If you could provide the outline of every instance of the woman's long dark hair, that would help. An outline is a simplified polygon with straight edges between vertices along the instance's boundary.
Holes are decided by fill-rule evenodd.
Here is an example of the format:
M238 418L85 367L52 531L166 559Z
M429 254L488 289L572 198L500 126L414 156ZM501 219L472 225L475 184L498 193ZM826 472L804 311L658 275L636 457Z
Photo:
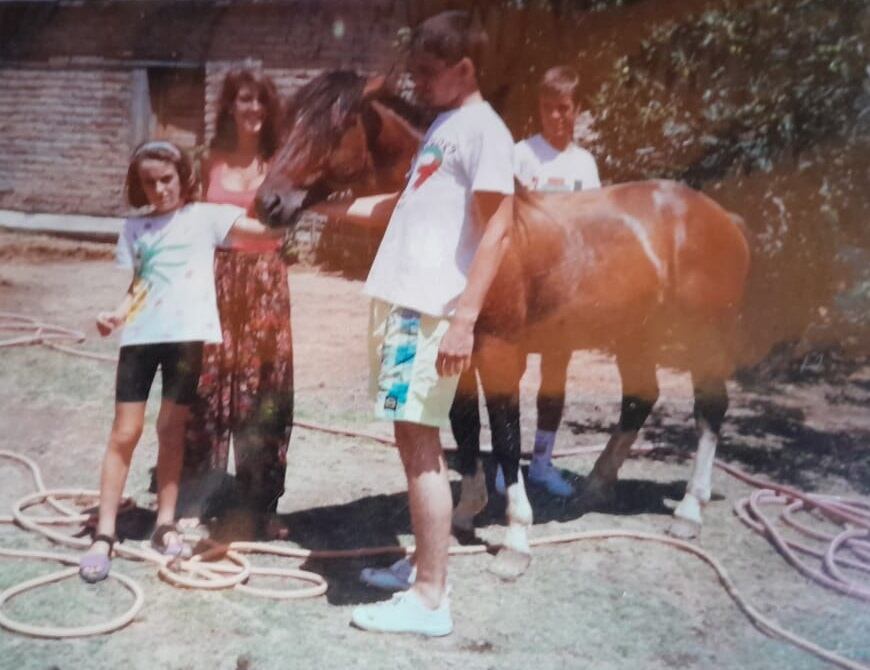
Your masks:
M219 101L215 135L210 144L210 149L230 153L235 150L237 142L237 131L232 112L232 108L239 91L243 86L250 86L256 90L259 99L265 110L264 118L259 141L259 152L262 159L269 160L278 148L282 115L281 101L274 83L271 78L266 75L247 68L236 68L227 73L224 80Z

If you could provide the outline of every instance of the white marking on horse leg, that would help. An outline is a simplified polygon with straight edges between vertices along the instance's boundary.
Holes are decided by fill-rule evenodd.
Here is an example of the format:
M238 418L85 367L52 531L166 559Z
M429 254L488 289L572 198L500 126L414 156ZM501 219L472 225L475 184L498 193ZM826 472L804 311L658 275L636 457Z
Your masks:
M453 526L461 530L472 531L474 517L484 509L488 501L484 469L479 459L476 464L476 469L474 475L463 475L460 490L460 499L453 511L452 522Z
M692 472L687 484L686 494L675 510L674 516L696 524L700 526L702 522L701 514L703 505L710 501L712 488L712 474L718 440L718 436L703 419L698 419L698 426L700 434L697 451L693 464Z
M695 497L687 493L674 512L674 518L667 530L668 534L675 537L686 540L696 538L700 533L702 525L701 505Z
M508 526L503 545L508 548L524 553L530 553L527 530L533 524L533 512L525 491L522 474L520 471L517 483L509 486L506 491L507 503L506 513Z
M533 520L532 510L525 492L522 475L518 473L519 477L517 482L508 487L506 492L507 500L507 516L508 526L502 546L489 566L489 571L506 581L512 581L523 575L531 563L531 554L527 531Z
M718 439L717 433L711 429L706 420L698 419L698 426L700 435L692 473L687 488L703 505L710 501L712 487L712 476Z

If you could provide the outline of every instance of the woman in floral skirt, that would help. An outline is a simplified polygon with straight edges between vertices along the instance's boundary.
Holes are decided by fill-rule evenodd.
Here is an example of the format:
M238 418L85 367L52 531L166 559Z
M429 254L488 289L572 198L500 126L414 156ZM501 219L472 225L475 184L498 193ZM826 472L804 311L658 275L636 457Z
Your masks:
M274 241L265 243L217 250L215 264L216 287L223 334L223 344L206 346L197 399L193 406L185 444L185 477L201 475L210 470L226 471L231 437L235 459L236 485L243 505L253 516L257 535L273 539L286 537L287 531L276 516L277 502L284 492L287 453L293 420L293 364L289 290L286 266ZM268 77L246 68L227 73L220 98L215 135L202 169L205 201L243 206L252 214L254 197L266 174L269 160L277 148L281 104L273 82Z

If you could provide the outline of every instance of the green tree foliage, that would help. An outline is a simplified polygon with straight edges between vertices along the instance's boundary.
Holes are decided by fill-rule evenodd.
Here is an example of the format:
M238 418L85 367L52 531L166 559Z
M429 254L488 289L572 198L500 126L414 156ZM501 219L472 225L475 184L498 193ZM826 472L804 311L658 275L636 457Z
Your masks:
M744 170L766 170L785 153L796 155L822 138L851 131L858 112L856 105L866 79L868 14L865 0L763 0L748 4L732 0L681 23L674 21L655 27L638 52L620 57L613 64L610 76L593 99L604 132L612 170L626 177L671 175L700 183L720 177L737 166Z
M777 341L807 337L849 344L868 351L866 315L870 304L865 273L870 242L870 179L870 82L867 41L870 13L864 0L761 0L749 3L730 0L690 18L655 26L638 51L615 59L609 75L592 99L598 137L592 149L603 159L605 173L614 180L662 177L681 179L708 192L726 207L742 215L753 232L754 265L745 317L749 360L756 358Z

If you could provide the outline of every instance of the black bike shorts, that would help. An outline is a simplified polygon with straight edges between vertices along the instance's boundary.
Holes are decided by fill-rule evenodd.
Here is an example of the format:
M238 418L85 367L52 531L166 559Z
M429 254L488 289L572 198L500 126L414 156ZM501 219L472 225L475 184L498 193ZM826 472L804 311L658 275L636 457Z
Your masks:
M116 402L146 402L158 367L160 367L162 375L162 398L183 406L191 404L195 397L202 365L203 341L186 341L123 346L120 350L116 379Z

